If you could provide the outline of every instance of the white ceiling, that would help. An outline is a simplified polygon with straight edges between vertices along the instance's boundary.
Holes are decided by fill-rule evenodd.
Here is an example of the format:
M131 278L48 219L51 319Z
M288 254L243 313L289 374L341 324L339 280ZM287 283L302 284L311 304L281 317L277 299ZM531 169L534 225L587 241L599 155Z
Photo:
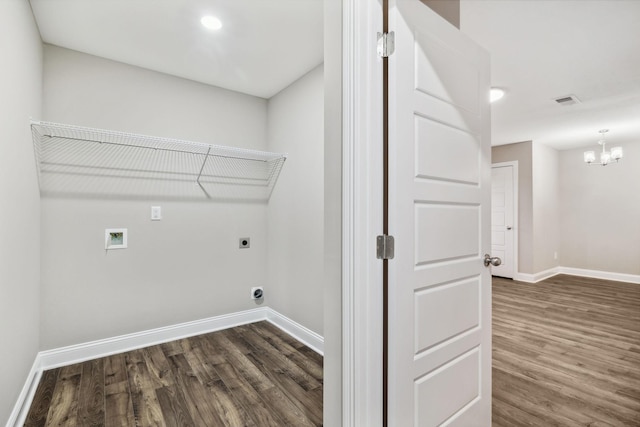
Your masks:
M461 0L461 30L490 51L492 58L492 84L507 89L507 96L492 105L492 137L494 145L530 140L560 149L591 145L597 149L598 129L609 128L608 141L617 144L640 141L640 0ZM323 0L30 0L44 42L264 98L270 97L323 61ZM223 28L217 32L208 31L200 25L200 17L206 14L217 15L223 22ZM575 94L583 103L571 106L558 106L553 99L569 94Z
M560 149L591 145L597 150L598 130L608 128L607 140L611 143L640 142L640 0L555 0L551 1L529 0L461 0L461 30L490 52L492 61L492 85L505 88L508 93L503 99L492 104L492 135L493 145L530 140ZM569 94L576 95L583 103L570 106L560 106L553 99Z
M269 98L301 76L323 62L323 0L31 0L32 8L44 42L129 64L265 98ZM222 29L215 31L205 29L199 22L203 15L216 15L223 23Z

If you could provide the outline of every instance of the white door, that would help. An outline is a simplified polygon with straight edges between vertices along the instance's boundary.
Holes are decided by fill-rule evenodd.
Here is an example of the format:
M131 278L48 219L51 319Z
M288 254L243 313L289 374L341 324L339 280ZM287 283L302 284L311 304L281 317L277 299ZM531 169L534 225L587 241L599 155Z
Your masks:
M491 233L491 254L500 258L503 262L498 266L491 267L492 275L509 278L513 278L515 271L514 241L516 232L515 228L514 213L514 167L511 165L499 166L493 165L492 170Z
M388 426L470 426L489 427L491 423L491 272L484 265L482 256L490 251L490 158L489 55L418 0L391 0L388 30L395 32L395 52L389 57L389 142L390 146L389 229L395 240L395 258L389 261Z

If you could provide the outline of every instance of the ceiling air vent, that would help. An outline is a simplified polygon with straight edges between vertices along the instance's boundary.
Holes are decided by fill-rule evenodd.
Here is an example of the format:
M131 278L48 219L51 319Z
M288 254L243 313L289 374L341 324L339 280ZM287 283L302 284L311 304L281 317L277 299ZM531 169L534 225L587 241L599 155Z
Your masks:
M561 97L555 99L555 102L559 104L560 105L566 106L576 104L582 102L574 95L569 95Z

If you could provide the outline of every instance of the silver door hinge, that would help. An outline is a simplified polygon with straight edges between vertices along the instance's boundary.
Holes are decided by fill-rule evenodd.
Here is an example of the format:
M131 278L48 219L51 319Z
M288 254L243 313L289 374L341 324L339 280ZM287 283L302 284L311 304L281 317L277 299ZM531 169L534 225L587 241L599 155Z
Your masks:
M394 237L390 235L378 235L376 241L377 259L394 259Z
M389 33L383 33L377 32L377 50L378 56L384 58L388 57L394 53L395 47L395 36L393 31Z

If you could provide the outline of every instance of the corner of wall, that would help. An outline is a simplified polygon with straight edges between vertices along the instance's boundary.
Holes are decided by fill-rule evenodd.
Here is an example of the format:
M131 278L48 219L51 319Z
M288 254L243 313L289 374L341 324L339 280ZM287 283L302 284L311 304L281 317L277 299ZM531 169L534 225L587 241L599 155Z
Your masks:
M532 193L533 223L533 273L544 272L559 266L560 236L559 194L560 190L559 171L559 152L553 148L539 143L534 143L532 149Z
M6 101L0 103L0 170L4 176L0 183L0 263L0 335L7 350L0 354L0 424L7 420L11 426L16 413L16 403L25 391L25 379L28 384L34 360L39 349L40 249L40 199L30 129L30 118L39 119L42 109L42 46L40 36L28 1L0 1L0 27L3 33L0 43L0 54L3 58L0 98Z
M267 210L267 233L269 243L267 269L268 292L272 297L270 304L278 311L318 333L323 333L323 306L321 296L324 283L322 276L323 269L324 229L324 90L323 65L319 65L270 99L268 103L268 147L270 151L289 153L287 160L269 202Z

